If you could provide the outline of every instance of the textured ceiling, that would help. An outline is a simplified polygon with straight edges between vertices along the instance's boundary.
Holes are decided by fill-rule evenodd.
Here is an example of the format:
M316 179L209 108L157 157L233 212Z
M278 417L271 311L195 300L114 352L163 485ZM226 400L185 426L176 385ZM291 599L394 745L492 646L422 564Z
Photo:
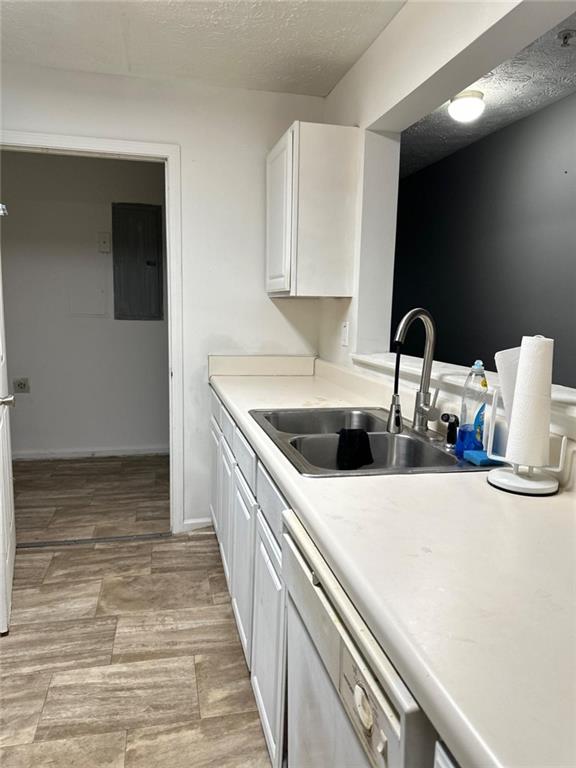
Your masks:
M120 0L116 1L72 0L2 0L2 56L4 60L61 69L146 77L191 78L215 85L323 96L329 92L397 13L404 3L387 0L215 0L204 2L189 0Z
M567 28L576 29L576 13L517 54L468 87L484 92L486 107L484 113L477 121L467 124L457 123L448 114L446 103L402 133L401 156L401 175L406 176L441 159L491 133L551 103L576 91L576 36L572 39L568 47L563 48L558 37L559 31Z

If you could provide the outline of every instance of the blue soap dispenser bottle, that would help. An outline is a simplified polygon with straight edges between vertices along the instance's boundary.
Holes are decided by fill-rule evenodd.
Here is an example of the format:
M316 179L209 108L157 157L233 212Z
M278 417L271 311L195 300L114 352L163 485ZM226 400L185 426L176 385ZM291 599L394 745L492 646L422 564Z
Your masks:
M465 450L483 450L484 424L486 404L488 397L488 385L482 360L476 360L471 368L466 380L463 393L457 442L455 448L455 455L462 460Z

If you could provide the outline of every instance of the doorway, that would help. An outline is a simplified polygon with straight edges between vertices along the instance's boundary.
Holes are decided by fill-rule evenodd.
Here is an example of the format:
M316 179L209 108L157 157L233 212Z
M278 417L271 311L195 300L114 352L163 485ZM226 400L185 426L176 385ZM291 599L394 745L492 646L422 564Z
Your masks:
M115 226L96 227L92 241L101 262L93 261L91 270L78 280L79 265L70 268L67 279L75 288L55 292L39 273L28 279L41 285L42 304L59 304L61 315L93 329L86 344L90 353L83 363L70 347L63 353L75 361L56 382L64 395L59 410L64 421L83 422L72 413L86 387L73 381L74 372L87 365L93 385L100 374L100 394L109 395L111 403L120 386L118 371L126 369L106 361L95 345L94 328L106 318L115 327L107 334L117 348L127 326L164 326L164 362L152 359L150 338L132 339L125 347L125 364L148 357L148 370L164 378L164 435L155 441L146 430L162 410L161 397L149 395L142 386L131 390L132 401L140 400L140 419L131 404L131 434L122 446L115 437L108 446L102 439L102 430L93 442L61 440L59 445L41 444L38 451L20 443L17 434L13 440L17 530L19 542L34 546L37 542L113 538L177 532L183 529L181 424L180 269L179 151L173 145L142 145L138 143L27 134L4 135L3 149L21 149L6 154L9 163L15 158L49 162L121 164L157 177L166 188L166 204L161 206L165 243L160 261L148 252L145 280L135 281L121 256L122 221L128 207L146 229L145 219L158 220L158 209L150 199L141 202L135 195L115 195L108 208L112 217L112 202L120 213ZM11 365L11 319L8 307L8 360L18 399L44 391L41 381L19 369L18 354ZM117 430L122 427L122 418L110 408L92 423ZM82 194L76 195L66 229L74 229L79 210L85 202ZM64 203L57 197L59 174L46 174L52 180L48 196L60 206ZM43 343L44 363L50 360L52 344ZM107 260L110 282L105 286L102 265ZM36 330L43 328L39 310L35 314ZM8 242L3 253L5 263L10 259ZM6 273L3 290L12 292ZM37 188L31 185L36 203L40 202ZM43 150L42 154L29 155L26 149ZM90 403L75 413L90 412ZM36 426L49 425L41 419L35 419ZM16 208L8 202L10 211L16 219ZM18 409L12 418L17 431ZM4 184L4 198L11 189ZM27 226L34 231L32 216ZM82 425L76 424L76 438ZM102 192L98 182L92 186ZM83 151L75 150L80 142Z

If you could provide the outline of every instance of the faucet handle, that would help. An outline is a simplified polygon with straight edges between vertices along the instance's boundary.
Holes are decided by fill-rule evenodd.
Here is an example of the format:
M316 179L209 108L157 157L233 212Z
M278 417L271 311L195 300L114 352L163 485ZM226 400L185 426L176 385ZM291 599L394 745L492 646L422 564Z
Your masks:
M416 407L419 413L423 415L427 421L437 421L440 417L440 412L436 405L439 393L439 388L435 388L431 402L428 402L429 396L417 400Z
M419 407L419 412L425 416L427 421L436 421L440 417L440 413L439 409L432 404L428 405L422 403Z

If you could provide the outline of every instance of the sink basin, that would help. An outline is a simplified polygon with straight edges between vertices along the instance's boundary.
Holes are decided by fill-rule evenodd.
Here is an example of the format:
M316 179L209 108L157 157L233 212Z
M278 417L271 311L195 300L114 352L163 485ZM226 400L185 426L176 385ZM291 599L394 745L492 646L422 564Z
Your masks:
M421 468L451 467L458 464L458 460L455 456L411 435L403 434L373 433L369 435L370 444L374 463L351 472L361 473L366 469L402 470ZM290 445L301 454L304 459L312 465L319 468L338 472L336 459L339 436L332 434L294 437L290 441Z
M320 477L473 471L485 471L485 469L458 459L445 447L442 436L430 431L424 434L413 430L405 424L403 433L396 435L386 432L388 411L376 408L340 408L312 409L303 409L255 410L250 412L254 419L301 474L312 477ZM374 463L355 470L339 470L336 461L339 437L338 431L343 428L363 429L368 432Z
M380 418L367 410L343 409L297 409L295 410L282 410L266 412L262 412L262 416L276 431L285 433L307 435L337 433L343 428L363 429L367 432L382 432L386 430L386 417L384 413Z

